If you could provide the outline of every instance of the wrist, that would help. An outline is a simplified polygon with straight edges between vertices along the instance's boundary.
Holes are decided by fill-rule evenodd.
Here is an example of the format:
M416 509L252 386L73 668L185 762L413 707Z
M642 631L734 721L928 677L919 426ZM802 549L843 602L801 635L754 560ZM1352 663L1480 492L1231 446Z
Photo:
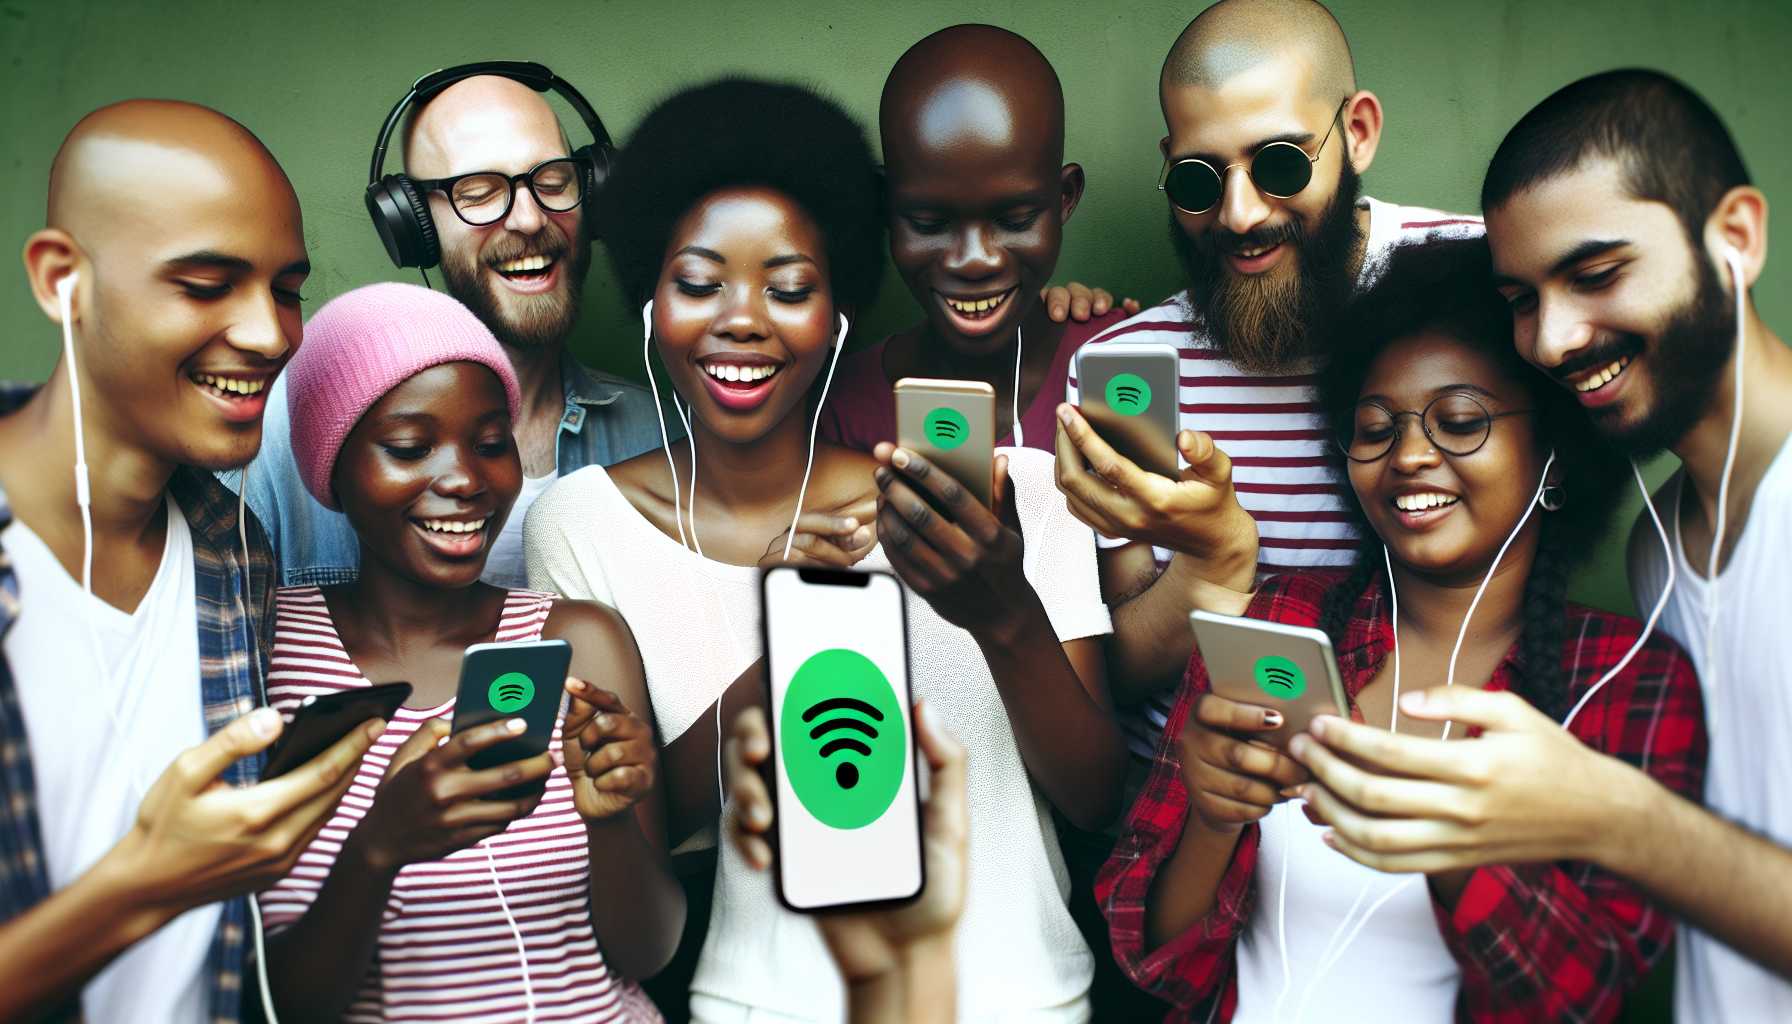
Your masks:
M370 821L364 818L360 825L351 832L344 843L337 861L338 866L348 866L362 875L387 880L393 879L404 865L394 853L384 849L371 836Z
M599 845L607 845L626 840L637 834L632 805L607 817L585 818L584 822L589 849L595 850Z
M1014 600L1003 601L996 617L987 621L979 628L972 631L985 653L1005 653L1019 649L1024 644L1039 639L1038 630L1043 626L1052 643L1056 643L1055 634L1051 632L1049 620L1030 585L1026 585Z
M1601 788L1604 799L1592 802L1589 818L1578 831L1585 846L1577 859L1593 863L1623 877L1638 879L1646 873L1651 860L1650 848L1654 836L1677 829L1670 818L1680 805L1692 806L1667 790L1646 774L1614 759L1607 759L1614 770L1611 779Z
M157 899L157 887L152 880L158 875L151 864L145 863L139 835L134 828L75 885L87 898L115 922L114 934L120 942L119 949L127 948L158 930L190 907L183 900L169 901Z

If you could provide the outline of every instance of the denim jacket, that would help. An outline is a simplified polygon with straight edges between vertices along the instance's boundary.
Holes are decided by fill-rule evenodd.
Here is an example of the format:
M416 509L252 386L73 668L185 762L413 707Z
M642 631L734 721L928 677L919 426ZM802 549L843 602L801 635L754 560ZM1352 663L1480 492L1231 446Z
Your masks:
M302 485L294 458L284 375L275 384L265 413L262 446L248 473L248 503L268 533L278 561L281 586L330 585L350 581L358 575L359 541L344 515L321 506ZM561 477L592 464L606 466L662 446L653 396L644 386L585 367L566 352L560 360L565 404L556 439L556 467ZM683 436L675 415L666 423L671 439ZM240 487L238 474L229 473L225 482Z

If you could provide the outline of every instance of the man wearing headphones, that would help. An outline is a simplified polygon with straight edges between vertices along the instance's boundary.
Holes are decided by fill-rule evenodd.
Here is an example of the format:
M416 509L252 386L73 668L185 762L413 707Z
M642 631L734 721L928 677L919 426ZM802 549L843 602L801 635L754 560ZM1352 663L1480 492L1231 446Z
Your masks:
M607 174L613 145L602 123L578 91L540 64L486 61L425 75L391 111L378 138L366 199L376 229L396 265L423 270L439 264L448 292L474 312L504 345L522 388L522 411L514 430L525 475L524 487L500 534L492 539L485 580L500 587L526 586L520 533L530 503L558 477L591 464L609 465L661 444L652 395L640 385L582 366L565 348L578 313L594 232L592 195ZM282 585L326 585L354 578L358 568L358 544L344 517L318 504L300 485L291 449L283 380L269 399L266 442L250 476L248 501L267 530L279 561ZM593 143L574 150L542 94L550 89L568 100L584 121ZM381 176L386 146L398 129L405 173Z

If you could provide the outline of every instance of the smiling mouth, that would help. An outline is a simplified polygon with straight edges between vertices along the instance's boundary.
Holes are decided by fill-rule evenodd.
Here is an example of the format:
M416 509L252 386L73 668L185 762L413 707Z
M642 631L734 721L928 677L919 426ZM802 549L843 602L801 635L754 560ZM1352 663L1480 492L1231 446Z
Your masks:
M711 378L725 387L737 390L750 390L777 375L783 368L783 364L744 364L713 361L699 364L700 368Z
M1566 383L1577 393L1588 394L1601 390L1619 377L1634 361L1635 356L1627 355L1604 366L1565 378Z
M471 520L429 519L412 518L410 522L420 532L429 548L444 556L452 558L462 558L474 555L483 550L487 537L486 527L490 521L490 516Z
M536 254L500 261L490 264L493 270L507 280L522 283L538 283L548 276L558 261L558 257Z
M193 382L209 392L215 397L229 401L246 399L260 394L268 386L268 378L236 378L204 373L195 373L189 376Z
M990 319L998 315L1016 292L1018 288L1011 288L997 295L976 299L959 299L940 294L941 299L951 311L967 320L978 321Z
M1407 513L1419 513L1452 506L1459 502L1459 497L1438 492L1419 493L1398 495L1390 499L1390 503L1399 511Z

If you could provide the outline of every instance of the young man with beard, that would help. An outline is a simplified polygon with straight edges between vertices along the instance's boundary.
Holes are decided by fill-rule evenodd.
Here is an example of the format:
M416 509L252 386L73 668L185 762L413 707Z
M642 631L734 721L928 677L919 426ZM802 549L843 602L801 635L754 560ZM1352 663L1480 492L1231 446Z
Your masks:
M0 973L0 1019L233 1021L239 1018L248 906L242 896L282 878L326 823L383 724L370 721L294 772L257 785L261 753L282 731L281 715L263 707L266 656L259 644L272 633L273 565L263 534L212 472L246 464L260 444L265 390L300 340L300 290L309 272L297 199L281 168L251 132L217 112L181 102L132 100L99 109L75 125L52 163L46 225L26 241L23 257L33 298L65 333L66 349L45 386L0 388Z
M1792 353L1761 318L1746 290L1759 279L1767 256L1767 205L1717 114L1685 85L1657 72L1624 69L1582 79L1544 100L1505 137L1489 169L1482 196L1499 286L1513 308L1519 353L1578 395L1602 431L1641 457L1668 447L1683 465L1653 499L1673 548L1665 552L1652 522L1641 516L1631 538L1631 581L1639 609L1653 608L1674 576L1659 625L1693 657L1703 684L1710 748L1703 809L1668 792L1635 769L1582 747L1548 718L1504 695L1437 689L1406 695L1403 711L1482 729L1480 741L1449 746L1324 719L1304 759L1316 778L1310 798L1334 829L1337 849L1378 870L1425 872L1511 861L1586 860L1627 877L1682 916L1675 1010L1683 1021L1792 1020L1792 746L1792 648L1784 624L1792 590Z
M555 479L590 464L607 465L660 446L653 396L640 385L582 366L565 347L577 319L591 247L585 220L593 206L590 195L567 212L554 212L539 205L531 188L512 179L508 213L489 224L468 224L442 189L428 192L429 213L438 239L447 291L478 316L506 348L522 389L522 412L514 430L525 473L524 487L502 533L494 540L483 579L495 586L526 586L520 535L528 506ZM413 178L435 180L482 171L520 177L572 150L556 117L542 96L525 84L496 75L462 79L421 102L403 131L405 169ZM268 529L285 585L328 585L353 580L359 566L357 541L345 518L316 502L301 486L290 447L285 390L277 385L269 405L268 440L250 475L248 501Z
M1172 47L1160 76L1160 100L1168 132L1160 144L1165 162L1163 189L1170 202L1170 237L1187 274L1188 289L1099 335L1090 345L1116 340L1169 342L1181 352L1181 451L1189 466L1176 481L1146 471L1111 450L1071 405L1059 406L1058 481L1074 512L1103 535L1103 592L1114 608L1115 636L1108 656L1117 701L1142 706L1127 724L1131 749L1148 762L1194 643L1186 619L1204 579L1248 591L1257 572L1348 564L1356 545L1340 489L1328 466L1326 432L1312 391L1317 363L1326 354L1322 330L1354 292L1373 282L1394 248L1481 234L1479 219L1360 198L1358 177L1373 162L1383 119L1377 96L1357 87L1348 42L1331 12L1311 0L1223 0L1193 19ZM1078 385L1073 367L1067 388L1074 399Z

